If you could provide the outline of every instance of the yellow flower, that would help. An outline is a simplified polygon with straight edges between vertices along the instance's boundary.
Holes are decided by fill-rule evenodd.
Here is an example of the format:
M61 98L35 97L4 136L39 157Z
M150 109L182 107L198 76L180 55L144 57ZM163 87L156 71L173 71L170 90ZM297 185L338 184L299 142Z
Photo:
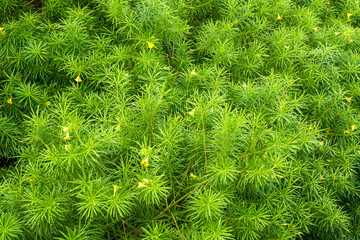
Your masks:
M143 160L142 160L141 164L147 167L149 166L148 160L148 156Z
M31 182L35 182L35 178L32 178L27 181Z
M4 31L6 29L4 27L0 27L0 32Z
M192 70L190 74L192 76L194 76L199 75L194 71L196 70Z
M69 135L69 132L66 132L66 136L62 139L66 140L70 140L71 139Z
M349 17L346 22L351 22L352 21Z
M354 40L349 39L348 42L350 43Z
M277 19L276 17L277 20L281 20L282 18L278 13Z
M93 27L90 27L89 30L93 30Z
M335 32L334 35L337 36L341 33L339 32Z
M189 174L190 178L192 178L193 179L197 177L197 176L192 173Z
M68 132L69 130L69 128L67 127L62 127L63 132Z
M149 181L149 180L145 178L141 180L145 183L148 183Z
M311 29L315 30L314 31L314 32L318 32L318 28L316 27Z
M13 104L12 99L13 98L11 98L7 100L8 105L9 104Z
M345 98L345 100L349 103L350 103L352 98L350 96L349 98Z
M287 50L289 50L289 46L285 46L283 47Z
M115 129L115 130L120 131L120 124L116 126Z
M114 192L114 197L116 193L116 192L120 187L116 185L113 184Z
M347 13L347 18L349 18L354 14L349 13Z
M150 49L154 48L154 44L150 42L148 42L148 48Z
M311 130L313 130L313 127L310 125L308 129Z
M45 104L47 107L51 105L51 104L48 100Z
M147 186L146 185L145 182L138 182L138 188L143 187Z
M353 131L357 129L357 126L353 124L354 125L351 125L352 132Z
M193 110L189 112L189 115L193 117L194 117L195 112L196 108L193 109Z
M78 75L78 77L74 80L79 83L80 82L82 82L82 78L81 80L80 75Z
M346 134L351 133L347 130L344 130L344 134Z

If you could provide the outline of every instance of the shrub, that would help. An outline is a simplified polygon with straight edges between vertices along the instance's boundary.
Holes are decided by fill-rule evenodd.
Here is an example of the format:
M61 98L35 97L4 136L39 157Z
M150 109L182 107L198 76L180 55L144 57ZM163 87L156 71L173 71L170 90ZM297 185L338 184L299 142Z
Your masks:
M351 0L328 1L322 0L243 0L139 0L135 1L113 0L0 0L0 231L1 239L299 239L360 239L359 200L360 114L359 2Z

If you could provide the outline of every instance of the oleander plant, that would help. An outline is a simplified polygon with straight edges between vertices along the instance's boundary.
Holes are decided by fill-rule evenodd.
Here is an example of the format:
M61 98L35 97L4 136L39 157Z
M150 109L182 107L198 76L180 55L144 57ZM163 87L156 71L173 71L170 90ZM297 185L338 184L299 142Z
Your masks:
M353 0L0 0L0 240L18 239L95 240L99 239L192 240L211 240L360 239L360 54L360 2Z

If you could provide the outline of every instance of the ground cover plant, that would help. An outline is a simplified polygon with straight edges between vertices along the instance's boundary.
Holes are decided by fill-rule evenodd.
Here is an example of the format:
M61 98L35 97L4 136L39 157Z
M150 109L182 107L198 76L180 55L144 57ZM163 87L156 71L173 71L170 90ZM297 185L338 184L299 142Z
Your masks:
M359 1L345 0L45 0L0 0L0 239L7 239L210 239L360 239L359 147L360 106Z

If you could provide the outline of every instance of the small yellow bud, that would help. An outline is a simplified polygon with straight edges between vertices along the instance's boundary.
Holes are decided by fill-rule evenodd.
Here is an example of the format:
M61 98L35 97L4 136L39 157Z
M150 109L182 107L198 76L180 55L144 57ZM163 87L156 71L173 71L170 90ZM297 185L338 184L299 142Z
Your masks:
M70 140L71 139L69 135L69 132L66 132L66 136L62 139L66 140Z
M192 76L194 76L199 75L194 71L196 70L192 70L190 74Z
M32 178L27 181L31 182L35 182L36 181L35 178Z
M90 27L89 30L93 30L93 27Z
M349 13L347 13L347 18L349 18L354 14Z
M79 83L80 82L82 82L82 79L80 77L80 75L74 80Z
M327 129L325 132L325 134L329 134L330 133L330 129Z
M353 124L354 125L351 125L352 132L353 131L357 129L357 126Z
M192 178L193 179L197 177L197 176L192 173L189 174L190 178Z
M120 124L116 126L115 129L115 130L120 131Z
M335 32L334 35L337 36L341 33L339 32Z
M12 99L13 98L11 98L7 100L8 105L9 104L13 104Z
M48 100L45 104L47 107L51 105L51 104Z
M350 36L349 35L351 32L351 30L348 30L344 32L345 37L346 36Z
M114 192L114 197L116 193L116 192L120 187L116 185L113 184Z
M68 151L70 151L71 144L66 144L65 146L65 150Z
M325 179L321 174L319 180L321 181Z
M350 98L345 98L345 99L349 104L351 101L352 97L348 97Z
M193 110L189 112L189 115L193 117L194 117L195 112L196 108L193 109Z
M150 49L154 48L155 45L152 43L148 42L148 48Z
M324 145L324 141L321 141L319 144L320 148L321 147Z
M290 47L289 46L285 46L283 47L287 50L289 50Z
M141 164L145 166L146 167L150 166L149 165L148 160L148 156L143 160L142 160Z
M314 28L312 28L314 32L318 32L318 28L316 27Z
M313 127L310 125L308 129L311 130L313 130Z
M138 188L143 187L147 186L146 185L145 182L138 182Z
M281 20L282 18L278 13L277 19L276 17L277 20Z

